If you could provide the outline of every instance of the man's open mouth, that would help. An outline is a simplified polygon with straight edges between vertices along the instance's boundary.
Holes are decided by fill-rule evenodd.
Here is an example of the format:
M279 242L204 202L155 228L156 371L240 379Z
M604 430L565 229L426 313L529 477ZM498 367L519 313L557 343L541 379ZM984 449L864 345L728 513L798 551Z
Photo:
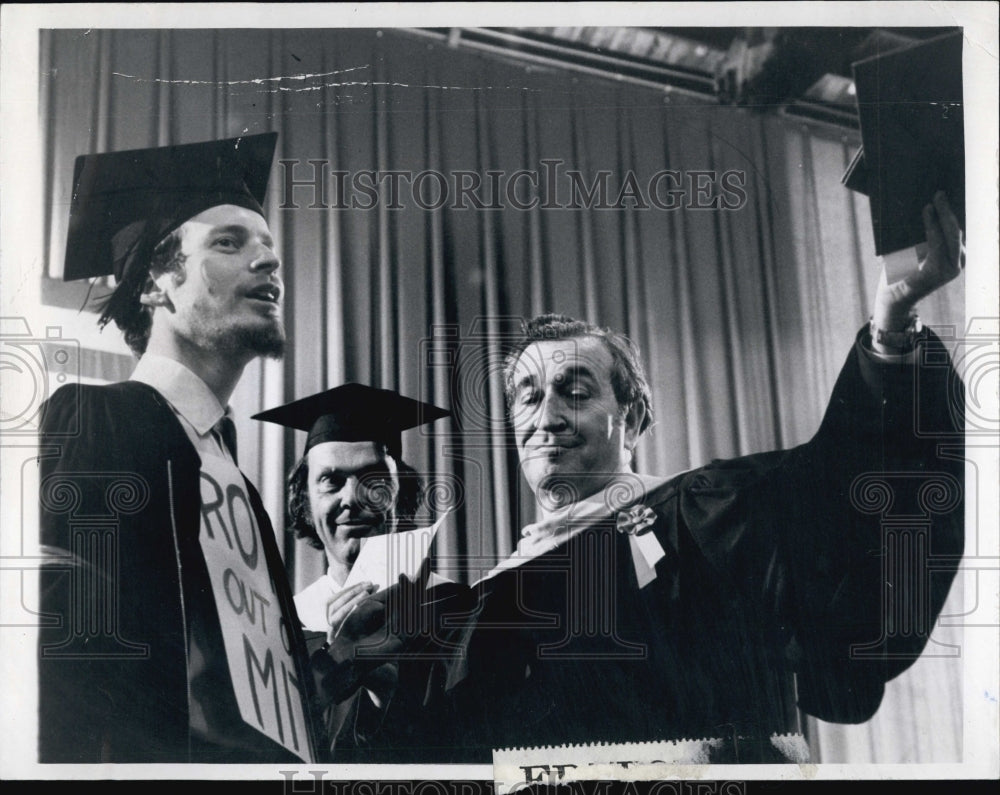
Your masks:
M277 304L281 296L281 290L280 286L274 283L268 283L255 288L246 293L247 297L257 300L264 301L268 303Z

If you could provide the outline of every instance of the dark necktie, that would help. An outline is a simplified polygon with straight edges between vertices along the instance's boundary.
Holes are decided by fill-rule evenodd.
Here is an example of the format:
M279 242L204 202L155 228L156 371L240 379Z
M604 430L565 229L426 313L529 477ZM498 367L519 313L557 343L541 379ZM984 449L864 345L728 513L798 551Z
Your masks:
M235 424L229 415L224 415L216 424L213 428L222 442L229 451L234 463L238 466L236 433Z

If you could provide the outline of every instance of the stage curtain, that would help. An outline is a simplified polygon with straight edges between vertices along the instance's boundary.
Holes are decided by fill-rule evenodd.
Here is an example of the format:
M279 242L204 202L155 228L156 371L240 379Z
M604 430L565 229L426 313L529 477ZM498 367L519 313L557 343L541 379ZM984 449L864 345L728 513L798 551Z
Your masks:
M252 362L233 400L244 468L261 489L280 535L294 584L300 588L324 570L321 556L283 533L285 476L303 447L304 436L248 419L256 411L351 380L391 389L451 409L453 417L404 437L404 457L430 481L429 509L453 508L462 534L447 552L486 568L511 551L534 511L505 420L500 371L504 346L521 319L545 311L561 312L624 331L640 345L652 386L656 423L637 451L637 470L668 475L719 458L799 444L813 435L857 329L867 320L878 273L866 200L840 186L841 175L859 144L856 134L690 96L472 51L401 30L252 30L52 31L42 34L41 98L46 184L43 296L54 305L79 308L87 289L60 283L74 156L83 153L189 142L275 130L280 134L266 211L283 260L289 352L283 361ZM946 652L921 661L893 684L876 720L854 728L805 723L816 762L940 761L961 759L960 661ZM374 207L340 209L337 190L364 171L443 174L422 178L420 200L403 177L395 202L383 175ZM962 285L958 282L922 305L923 320L953 335L964 328ZM122 361L95 355L87 378L120 378ZM530 182L555 169L558 193L533 207L521 208L543 192ZM571 194L569 170L579 172L580 187L606 186L604 199ZM681 175L658 182L660 209L648 197L650 178L666 169ZM456 189L479 178L482 209ZM958 588L946 612L961 612ZM489 171L504 188L492 195ZM943 644L959 630L940 628ZM733 208L701 208L715 199ZM449 201L434 208L442 188Z

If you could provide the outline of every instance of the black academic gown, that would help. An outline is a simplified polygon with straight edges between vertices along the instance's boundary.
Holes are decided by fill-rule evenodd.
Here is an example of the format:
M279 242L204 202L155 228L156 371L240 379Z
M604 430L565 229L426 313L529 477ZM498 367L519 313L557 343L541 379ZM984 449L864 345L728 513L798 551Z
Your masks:
M339 764L391 764L448 763L456 756L454 730L457 725L452 703L445 691L447 670L442 664L442 651L433 644L410 644L406 653L400 656L397 638L379 629L362 642L366 647L360 667L365 669L360 678L348 675L333 662L327 649L326 633L305 632L320 702L324 705L322 718L330 746L330 760ZM383 628L385 599L394 600L400 594L399 585L369 600L361 611L372 609L380 614L377 621ZM362 680L378 692L381 702L378 706L358 683ZM470 590L456 584L453 589L466 599ZM413 604L412 594L407 593L407 600ZM348 644L353 652L358 651L353 644ZM340 689L348 681L351 685Z
M913 366L876 364L858 349L851 353L839 377L821 427L813 440L795 449L714 462L670 480L639 502L656 513L651 530L665 552L652 582L639 589L627 536L615 531L614 521L598 522L551 551L469 588L449 587L448 598L434 597L430 623L409 642L421 645L431 636L454 653L435 673L448 722L433 725L452 754L427 755L424 761L490 762L493 748L583 743L710 738L715 762L782 762L781 736L798 731L797 708L827 721L853 723L868 720L879 707L886 682L907 668L921 652L949 589L963 550L962 388L939 341L931 337L922 347L916 379ZM910 550L908 562L899 566L898 550ZM389 609L389 624L400 623Z
M154 388L136 381L102 387L68 385L57 391L45 405L40 438L41 541L53 556L40 573L42 622L39 640L39 757L41 762L296 762L298 758L260 733L246 732L247 740L235 749L213 748L195 740L189 732L188 620L196 609L216 650L224 652L209 576L200 547L200 459L169 405ZM272 581L292 627L300 681L309 686L305 648L271 525L256 490L246 482ZM235 701L231 688L218 697Z

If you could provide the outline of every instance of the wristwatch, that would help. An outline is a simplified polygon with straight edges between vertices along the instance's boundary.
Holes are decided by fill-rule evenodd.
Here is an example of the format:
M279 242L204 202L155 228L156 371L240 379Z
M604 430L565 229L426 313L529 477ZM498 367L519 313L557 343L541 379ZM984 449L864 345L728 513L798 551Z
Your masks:
M872 342L903 352L912 350L915 346L917 340L923 329L922 323L916 314L911 314L906 328L900 331L889 331L881 328L876 325L874 318L870 319L869 326Z

